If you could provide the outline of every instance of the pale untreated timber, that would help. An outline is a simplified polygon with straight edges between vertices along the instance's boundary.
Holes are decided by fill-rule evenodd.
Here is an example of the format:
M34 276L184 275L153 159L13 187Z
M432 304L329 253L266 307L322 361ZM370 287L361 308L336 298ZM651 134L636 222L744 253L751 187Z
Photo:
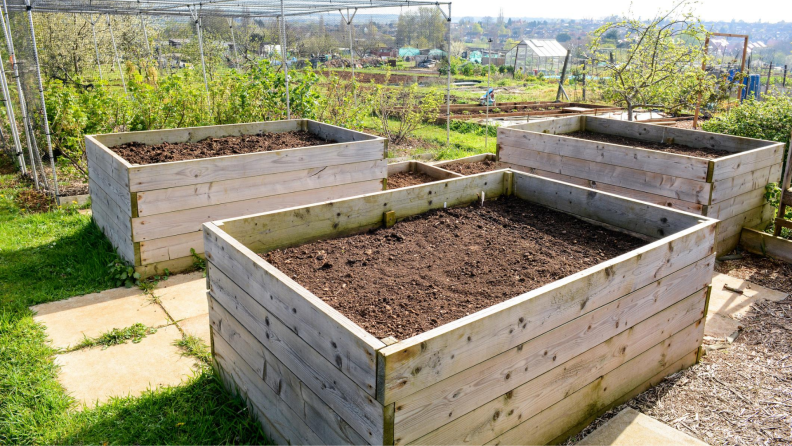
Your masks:
M92 206L99 203L105 212L105 216L111 219L116 226L121 230L123 234L132 234L132 230L131 217L96 183L89 177L89 186L92 197Z
M213 333L217 333L238 350L242 359L247 357L245 352L237 348L241 344L245 350L249 349L248 344L254 344L261 349L260 359L266 366L266 371L258 375L280 392L283 401L299 414L304 412L304 403L302 399L300 386L304 385L319 396L326 404L337 412L353 429L370 443L379 444L383 442L383 407L323 358L309 346L294 344L295 334L281 324L276 329L268 330L267 324L276 325L276 318L268 314L258 324L241 306L234 297L226 295L220 298L235 306L233 311L215 300L227 289L215 289L210 292L209 306ZM280 377L265 374L280 372ZM239 321L236 316L242 317L246 321ZM257 330L259 335L252 333L251 329ZM234 339L228 338L230 332ZM267 343L261 343L262 337Z
M768 183L777 181L781 174L781 164L775 164L752 171L714 182L712 192L711 203L717 203L739 195L765 187Z
M383 140L383 138L368 134L325 123L311 120L305 120L305 130L327 140L340 141L358 141ZM383 156L385 155L383 151Z
M765 187L761 188L739 195L711 205L707 208L707 217L723 220L727 219L761 206L766 203L765 194Z
M499 140L502 132L506 130L515 129L532 132L541 132L555 134L561 134L584 130L585 128L584 122L581 116L572 116L570 117L563 117L547 120L543 120L512 126L498 128L498 136Z
M189 233L139 242L139 246L142 265L166 261L191 256L191 249L194 249L196 254L200 254L204 252L203 235L201 231Z
M709 161L705 159L672 153L626 146L557 135L513 130L506 128L499 132L498 141L499 145L553 154L565 157L581 159L606 164L658 173L670 176L690 179L702 182L706 181ZM508 153L501 152L501 161L509 162Z
M381 139L348 143L341 143L266 152L243 154L130 167L129 172L130 190L136 192L254 176L332 165L379 160L383 159L383 149L384 143Z
M536 415L599 378L649 350L656 348L669 338L671 345L681 346L683 353L696 348L703 316L703 301L698 293L638 324L631 330L625 331L543 374L528 383L523 384L447 424L410 443L415 444L483 444ZM397 426L397 440L401 439L401 433Z
M137 193L138 216L142 217L152 215L208 206L300 191L385 178L387 165L384 159L357 163L334 165L249 177L155 190Z
M132 233L134 241L143 241L172 236L201 230L201 224L205 222L234 217L255 211L260 212L287 208L311 203L331 200L383 190L381 180L370 180L364 182L344 184L313 190L304 190L283 194L196 208L132 219Z
M706 286L711 279L715 259L711 256L698 265L681 270L662 280L603 306L585 315L557 327L515 348L396 402L396 436L403 439L405 444L487 403L495 395L501 395L578 356L660 312L689 296L691 301L688 305L683 305L678 315L692 314L679 329L703 317ZM665 318L651 329L651 333L661 329L674 318ZM650 338L652 346L671 334L664 333L662 337ZM690 292L701 286L697 292Z
M89 160L88 164L89 170L89 178L109 196L130 218L133 214L131 194L127 187L120 184L109 174L96 164Z
M368 393L374 396L376 368L375 353L384 344L278 270L213 224L204 224L204 241L209 261L236 284L244 284L249 295L292 330Z
M192 271L196 269L195 264L195 258L192 256L187 256L173 259L152 264L139 265L135 266L135 271L141 274L142 277L148 277L178 273ZM199 258L203 258L203 254L197 254Z
M515 175L515 193L517 197L548 207L608 224L652 237L664 237L690 227L702 220L702 216L678 212L670 212L663 207L608 193L596 191L554 180L520 173Z
M117 182L125 188L129 188L129 179L128 170L132 165L122 158L110 150L104 147L98 142L96 137L90 136L85 136L86 150L86 156L89 162L94 164L102 169L106 172Z
M384 382L377 386L382 391L377 397L386 404L396 401L477 364L490 357L508 350L546 331L548 320L550 326L575 318L616 298L630 293L714 253L715 220L702 223L603 263L453 322L381 349L378 356Z
M781 164L784 151L784 144L764 142L770 144L768 147L758 148L749 152L739 153L726 157L714 160L714 168L712 177L712 181L719 181L766 167Z
M448 165L462 163L471 163L485 161L496 161L496 155L491 153L485 153L483 154L473 155L466 157L456 159L448 160L441 161L432 163L431 165L442 168L446 168Z
M121 257L126 261L135 265L135 255L133 243L129 235L121 229L117 227L113 216L101 202L92 201L92 218L101 229Z
M754 227L759 225L764 222L769 222L772 218L774 208L768 204L752 209L719 222L717 240L719 241L733 236L740 233L743 227ZM721 252L722 256L726 252Z
M377 193L292 209L231 219L222 221L222 229L249 249L260 253L290 246L295 246L326 237L363 231L381 226L383 212L394 211L398 220L434 209L464 205L480 200L482 190L488 198L497 198L503 192L503 172L490 172L452 180L445 180L418 186Z
M561 181L626 197L655 204L660 206L667 207L697 214L701 214L705 205L680 200L636 190L594 181L586 179L578 178L537 169L508 163L503 163L508 167L515 170L543 177Z
M636 190L701 204L706 204L709 200L711 184L694 180L635 169L556 155L532 150L522 149L501 144L500 149L500 159L510 163L590 180Z
M750 252L784 261L788 263L792 263L792 240L787 239L780 237L776 237L771 234L751 228L743 228L741 234L740 245L745 249Z

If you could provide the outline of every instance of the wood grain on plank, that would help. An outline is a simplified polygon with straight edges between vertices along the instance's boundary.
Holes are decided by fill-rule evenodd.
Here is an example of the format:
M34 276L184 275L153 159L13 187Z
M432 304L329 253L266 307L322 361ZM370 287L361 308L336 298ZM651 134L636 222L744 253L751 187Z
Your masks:
M554 134L560 134L573 132L582 130L585 128L583 116L570 116L532 122L506 127L498 127L498 139L504 133L512 129L524 131L536 132Z
M120 231L131 239L132 231L131 217L95 182L89 178L89 186L93 203L100 203L103 209L106 211L105 216L109 217Z
M371 395L375 395L376 373L375 351L384 346L384 344L299 285L213 224L206 224L204 228L204 242L207 258L211 264L237 284L243 284L245 292L326 358L353 381Z
M740 233L743 227L755 227L764 222L768 222L772 219L774 208L768 204L766 204L726 219L719 222L718 229L718 241L728 238Z
M387 163L383 160L334 165L220 181L136 193L137 198L138 216L143 217L156 214L168 213L186 209L197 208L270 196L343 184L361 182L386 178Z
M95 164L112 176L112 178L125 188L129 188L129 179L128 170L131 166L131 164L104 146L98 141L99 136L85 136L86 152L86 156L88 161Z
M135 255L133 243L129 234L116 226L115 218L100 201L92 201L92 218L108 239L121 257L126 261L135 265Z
M510 163L590 180L682 200L702 204L706 204L709 200L711 184L679 177L602 163L512 147L500 144L500 159Z
M728 157L721 158L714 160L714 168L712 178L714 182L720 181L767 167L781 164L784 150L784 144L767 142L767 146L755 149L748 152L735 154Z
M764 187L715 203L709 206L707 210L707 216L711 218L722 220L730 218L754 208L761 206L766 203L765 195L766 189Z
M340 143L266 152L252 153L138 166L129 167L130 191L137 192L240 178L334 165L379 160L383 159L383 150L384 142L376 140L347 143Z
M108 173L97 164L93 162L89 159L88 163L89 175L89 179L93 181L99 187L130 217L133 215L132 202L131 195L127 187L120 184Z
M547 331L551 327L580 316L617 298L633 292L714 253L715 221L708 221L642 247L598 265L440 327L379 350L380 367L383 378L381 400L386 403L394 402L523 343Z
M792 263L792 240L774 236L764 232L749 228L743 228L741 233L740 244L746 250L753 253L770 257L790 263Z
M765 187L768 183L776 181L781 175L781 165L774 165L761 168L729 178L713 182L711 203L717 203L751 191Z
M191 249L194 249L196 254L200 254L204 252L203 235L201 231L155 239L148 241L139 242L140 249L141 263L143 265L171 260L191 256Z
M132 232L134 241L144 241L193 232L200 231L202 223L236 217L256 212L263 212L364 194L383 190L381 180L377 179L360 182L336 185L314 190L305 190L233 202L135 218L132 219Z

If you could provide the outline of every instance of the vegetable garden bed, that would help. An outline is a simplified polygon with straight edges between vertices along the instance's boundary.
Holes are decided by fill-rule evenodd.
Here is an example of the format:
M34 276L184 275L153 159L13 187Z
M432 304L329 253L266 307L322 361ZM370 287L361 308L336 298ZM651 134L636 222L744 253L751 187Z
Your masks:
M506 170L204 224L214 359L228 387L245 395L271 437L279 443L462 444L540 444L567 437L584 421L696 361L703 333L703 321L714 263L715 220L524 173ZM430 284L423 288L414 276L380 278L354 269L358 266L371 269L399 259L409 274L425 271ZM405 306L402 296L419 293L480 293L475 302L424 296ZM308 283L323 299L297 282L307 268L335 276ZM366 299L365 305L345 307L343 292L368 287L357 299ZM583 271L561 267L564 255L581 260ZM366 330L352 320L381 323ZM576 235L581 231L599 239L591 242ZM265 260L262 255L284 266L285 273ZM486 262L500 253L507 262ZM444 258L456 266L443 270ZM404 334L406 339L378 336ZM501 237L486 238L495 229ZM550 265L542 256L561 262ZM409 237L420 237L398 248Z
M203 222L258 212L302 205L382 190L387 173L385 139L309 120L292 120L86 136L86 145L92 201L93 217L124 259L133 264L144 275L160 273L166 268L173 272L193 267L192 249L199 254L204 253L200 227ZM143 164L132 164L115 152L122 153Z
M401 162L388 165L388 176L387 189L395 189L405 187L453 178L460 177L461 175L417 161L409 161Z
M717 251L723 253L730 251L738 244L741 229L767 223L772 217L772 208L764 199L765 185L780 180L783 144L747 138L588 116L577 116L541 121L498 129L498 160L515 169L710 217L720 220ZM564 134L582 135L588 139L571 137ZM662 150L637 147L652 147L667 146ZM700 156L684 155L687 150Z

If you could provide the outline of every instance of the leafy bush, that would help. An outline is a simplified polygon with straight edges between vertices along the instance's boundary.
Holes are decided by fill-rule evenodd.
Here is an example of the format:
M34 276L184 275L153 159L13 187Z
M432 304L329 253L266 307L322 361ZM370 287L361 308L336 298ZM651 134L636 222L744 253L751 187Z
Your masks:
M487 127L474 122L458 120L452 120L450 126L451 130L459 133L468 134L473 134L479 136L484 136L487 131ZM489 125L489 137L497 137L497 127L493 125Z
M436 120L439 109L442 102L442 95L436 92L430 92L422 96L418 92L418 84L414 83L396 88L392 88L381 85L374 86L373 101L373 111L380 122L382 130L394 144L398 144L425 124ZM388 84L390 75L388 72L384 85Z

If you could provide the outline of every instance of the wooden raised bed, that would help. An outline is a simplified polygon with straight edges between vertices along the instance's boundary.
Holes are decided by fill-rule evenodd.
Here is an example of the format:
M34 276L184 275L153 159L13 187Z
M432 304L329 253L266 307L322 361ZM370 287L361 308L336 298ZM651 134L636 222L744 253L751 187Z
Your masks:
M228 387L243 394L269 434L277 443L432 444L542 444L569 436L604 411L697 361L714 263L715 220L508 169L429 184L204 224L214 359ZM269 263L257 254L329 238L360 233L438 208L467 205L479 201L482 193L490 200L506 194L575 215L581 219L645 238L648 244L630 252L408 339L376 338Z
M452 172L418 161L411 160L402 162L390 164L388 166L388 176L390 177L398 173L418 173L426 175L436 180L442 180L461 177L462 175ZM386 188L391 188L388 184Z
M589 116L576 116L498 128L497 159L515 169L710 217L720 220L717 251L724 254L736 247L743 227L752 227L768 222L772 217L772 208L764 198L765 185L780 180L784 144L686 129L671 128L639 122L629 122ZM735 154L711 159L568 137L562 134L583 130L655 142L670 141L696 148L721 149Z
M792 240L781 237L777 237L771 234L765 232L758 228L743 228L741 232L740 245L747 251L760 255L765 256L784 261L788 263L792 263Z
M253 213L302 205L383 190L387 172L385 139L309 120L292 120L86 136L86 147L94 219L116 248L120 256L132 264L144 275L157 273L166 268L173 272L192 267L191 247L198 253L203 253L201 226L203 222ZM201 141L205 138L292 131L305 130L337 143L309 147L144 165L132 165L108 148L131 142L151 144Z

